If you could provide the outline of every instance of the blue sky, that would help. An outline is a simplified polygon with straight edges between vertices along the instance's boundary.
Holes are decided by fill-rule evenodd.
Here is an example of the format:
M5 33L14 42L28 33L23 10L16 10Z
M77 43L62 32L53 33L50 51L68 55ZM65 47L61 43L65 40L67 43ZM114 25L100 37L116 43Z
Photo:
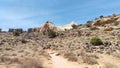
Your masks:
M89 20L93 20L101 15L108 16L106 15L119 14L120 12L120 0L0 0L0 28L2 28L4 30L8 30L8 28L21 28L26 29L32 27L37 27L42 25L48 20L52 22L56 25L62 25L70 23L71 21L75 21L79 23L84 23Z

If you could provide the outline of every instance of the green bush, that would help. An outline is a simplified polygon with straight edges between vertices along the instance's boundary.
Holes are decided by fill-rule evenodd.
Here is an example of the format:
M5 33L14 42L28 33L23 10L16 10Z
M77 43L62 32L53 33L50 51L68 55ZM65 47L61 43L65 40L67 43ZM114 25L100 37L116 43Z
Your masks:
M55 31L51 30L49 30L48 33L49 38L55 38L57 36Z
M102 45L103 43L101 39L97 37L95 37L91 39L90 42L92 45Z

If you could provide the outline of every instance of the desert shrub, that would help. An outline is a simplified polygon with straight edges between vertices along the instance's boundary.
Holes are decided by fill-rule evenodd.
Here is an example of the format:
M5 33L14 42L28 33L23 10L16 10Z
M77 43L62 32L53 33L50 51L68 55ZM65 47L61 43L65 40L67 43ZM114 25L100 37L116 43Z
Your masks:
M94 58L90 57L86 55L87 56L82 57L83 63L92 64L90 65L98 64L97 60Z
M51 30L49 30L48 33L49 38L55 38L57 35L55 31Z
M78 60L75 54L71 53L66 53L65 52L64 57L68 59L68 61L71 61L76 62Z
M90 30L99 30L99 28L95 27L91 27Z
M7 62L11 60L9 57L1 56L0 58L0 62Z
M71 61L76 62L78 60L77 57L73 56L69 56L68 61Z
M11 64L15 63L19 63L19 62L18 58L12 58L4 56L1 56L0 59L0 64L2 62L3 63L7 63Z
M103 43L101 39L97 37L93 37L90 41L91 44L94 45L102 45Z
M21 63L18 67L19 68L45 68L43 67L41 62L34 59L29 59Z
M87 21L86 26L88 27L92 27L92 22L94 21Z
M27 44L27 40L23 38L22 37L21 42L25 44L26 42Z
M89 23L85 25L88 27L91 27L91 23Z
M114 25L114 26L118 26L119 24L119 22L115 22Z
M78 27L78 25L73 24L72 27L73 29L77 29Z
M11 58L10 62L11 64L16 63L20 63L18 58Z
M97 64L98 64L98 61L95 59L98 59L98 56L94 54L90 54L92 53L88 54L83 48L80 52L80 55L78 56L82 57L79 59L82 59L82 62L88 64L92 65Z
M78 36L81 36L82 34L82 32L78 30L77 33L78 31Z

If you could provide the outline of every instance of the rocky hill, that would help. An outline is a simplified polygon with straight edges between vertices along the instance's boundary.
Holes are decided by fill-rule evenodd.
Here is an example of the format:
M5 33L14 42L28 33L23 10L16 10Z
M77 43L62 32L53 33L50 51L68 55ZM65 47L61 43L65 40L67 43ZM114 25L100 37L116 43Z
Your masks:
M96 26L116 26L120 27L120 15L118 14L119 15L114 15L103 17L103 16L99 18L97 18L97 19L93 21L93 25Z
M70 26L77 23L72 23L62 27L61 28L69 28L69 29L64 31L64 30L58 32L58 35L54 37L49 37L45 35L43 35L39 32L46 33L50 30L57 31L60 29L52 23L48 21L41 27L33 28L29 29L29 32L24 32L20 33L18 29L18 31L15 31L15 34L21 33L18 35L14 35L14 32L0 32L0 68L37 68L61 68L61 64L63 66L62 68L107 68L119 68L120 66L120 29L115 29L115 27L119 28L120 26L119 22L120 20L120 15L113 15L115 16L103 17L99 18L92 22L93 23L88 23L84 25L77 26L77 28L73 28ZM97 21L99 20L100 22ZM55 33L50 33L53 34ZM109 30L108 28L109 26Z
M41 27L36 27L32 29L32 31L41 33L45 34L46 33L50 30L57 31L65 31L65 29L69 30L73 28L72 25L79 25L77 23L73 21L69 24L61 26L57 26L53 23L49 21L45 22L45 24Z
M36 32L45 34L50 30L57 31L61 31L63 29L58 28L55 24L49 21L46 21L43 26L39 27L31 28L32 33L33 32Z

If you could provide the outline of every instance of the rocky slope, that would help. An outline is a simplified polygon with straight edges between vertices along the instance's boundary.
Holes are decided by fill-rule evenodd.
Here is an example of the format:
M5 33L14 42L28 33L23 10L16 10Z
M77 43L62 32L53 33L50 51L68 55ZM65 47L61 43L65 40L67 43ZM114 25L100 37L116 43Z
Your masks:
M98 18L94 21L93 20L93 25L96 26L119 26L120 28L120 23L119 25L120 21L120 15L119 14L117 15L113 15L111 16Z

